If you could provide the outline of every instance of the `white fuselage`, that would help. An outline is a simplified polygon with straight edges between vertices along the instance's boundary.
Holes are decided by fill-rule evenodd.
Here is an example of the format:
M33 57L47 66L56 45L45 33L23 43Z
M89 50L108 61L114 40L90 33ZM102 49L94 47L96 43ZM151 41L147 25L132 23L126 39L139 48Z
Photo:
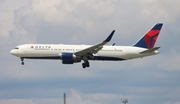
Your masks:
M61 57L61 53L65 52L70 53L74 53L83 49L85 49L91 46L92 45L73 45L55 44L26 44L18 46L17 47L12 50L11 49L11 54L21 58L38 59L62 59ZM146 48L137 47L131 46L103 46L103 48L95 54L92 56L94 56L93 59L89 59L92 60L103 60L116 61L132 59L137 58L141 58L147 56L158 54L158 51L156 51L149 53L140 54L140 52L147 50Z

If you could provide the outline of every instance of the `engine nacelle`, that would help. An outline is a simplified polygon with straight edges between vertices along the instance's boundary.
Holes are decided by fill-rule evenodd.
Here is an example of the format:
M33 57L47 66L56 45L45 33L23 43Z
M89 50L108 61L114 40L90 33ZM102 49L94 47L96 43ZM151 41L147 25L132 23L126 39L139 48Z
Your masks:
M60 56L62 60L62 63L65 64L72 64L76 62L81 62L81 60L76 58L76 57L73 53L63 52L62 52Z

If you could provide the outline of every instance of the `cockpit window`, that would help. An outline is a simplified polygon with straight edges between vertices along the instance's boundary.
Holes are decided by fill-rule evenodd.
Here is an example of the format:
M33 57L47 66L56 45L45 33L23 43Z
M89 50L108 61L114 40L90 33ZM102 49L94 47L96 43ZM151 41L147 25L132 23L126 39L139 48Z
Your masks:
M19 49L19 47L15 47L14 49Z

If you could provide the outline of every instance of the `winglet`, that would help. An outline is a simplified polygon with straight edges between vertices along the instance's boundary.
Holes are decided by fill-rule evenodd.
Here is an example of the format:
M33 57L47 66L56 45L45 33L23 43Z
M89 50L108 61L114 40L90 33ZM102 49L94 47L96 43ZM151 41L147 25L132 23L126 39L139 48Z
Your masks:
M106 40L102 41L105 42L109 42L111 39L115 31L114 29L109 36L108 36Z

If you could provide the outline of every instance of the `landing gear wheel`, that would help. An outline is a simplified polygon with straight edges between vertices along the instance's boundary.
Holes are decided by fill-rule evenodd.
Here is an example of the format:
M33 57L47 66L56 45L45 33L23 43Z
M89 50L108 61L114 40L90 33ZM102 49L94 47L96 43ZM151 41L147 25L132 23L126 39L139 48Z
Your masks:
M24 65L24 62L22 62L21 65Z
M86 68L86 63L82 63L82 67L85 68Z
M25 58L20 58L23 63L24 59Z
M21 65L24 65L24 58L20 58L22 62L21 61Z
M90 66L88 61L86 64L86 67L89 67Z
M88 61L84 61L86 62L82 63L82 67L85 68L90 66Z

